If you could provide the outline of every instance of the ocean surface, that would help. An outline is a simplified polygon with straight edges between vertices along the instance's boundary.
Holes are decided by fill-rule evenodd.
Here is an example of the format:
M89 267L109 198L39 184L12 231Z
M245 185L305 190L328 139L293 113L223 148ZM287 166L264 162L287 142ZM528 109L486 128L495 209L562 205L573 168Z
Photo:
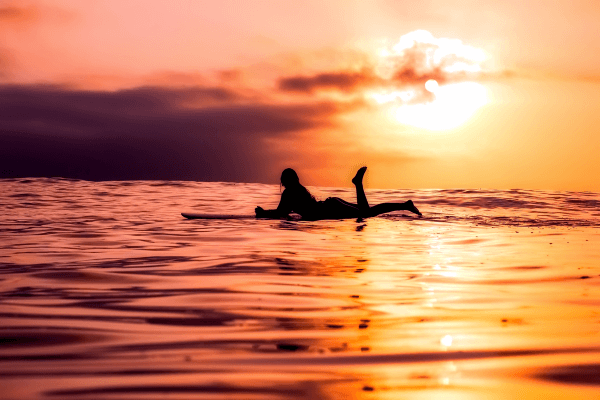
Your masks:
M412 200L424 214L422 219L401 211L365 220L296 221L292 220L185 220L179 213L252 214L256 204L275 209L281 192L278 185L158 181L95 182L61 179L0 179L0 399L527 399L600 398L600 193L523 190L366 190L370 203ZM337 196L354 202L353 188L309 188L318 198Z

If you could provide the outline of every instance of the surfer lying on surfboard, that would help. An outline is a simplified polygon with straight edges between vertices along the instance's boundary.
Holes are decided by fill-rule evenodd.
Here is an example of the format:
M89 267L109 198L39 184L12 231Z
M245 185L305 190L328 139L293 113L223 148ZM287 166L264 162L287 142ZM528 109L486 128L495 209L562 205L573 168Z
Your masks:
M256 217L277 219L286 217L292 212L299 214L306 220L357 218L366 218L393 211L406 210L421 216L420 211L416 208L411 200L401 203L384 203L373 206L369 206L364 190L362 182L367 167L362 167L357 172L352 181L356 188L357 204L351 203L337 197L330 197L323 201L317 201L313 195L300 183L297 173L289 167L283 171L281 177L281 184L286 188L283 192L277 209L265 210L259 206L255 208Z

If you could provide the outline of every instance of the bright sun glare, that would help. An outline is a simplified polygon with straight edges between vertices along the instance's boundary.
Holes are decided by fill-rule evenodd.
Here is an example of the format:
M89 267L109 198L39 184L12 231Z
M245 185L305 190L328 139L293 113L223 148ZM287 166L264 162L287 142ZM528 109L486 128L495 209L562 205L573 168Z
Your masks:
M481 84L468 80L481 71L481 63L487 58L483 50L464 44L459 39L435 38L430 32L419 30L404 35L392 48L380 50L381 64L379 70L384 76L394 68L394 64L399 60L405 65L411 59L411 68L422 77L433 77L424 83L415 84L404 90L371 93L370 97L380 104L389 104L392 108L392 114L399 123L433 131L442 131L458 127L471 118L477 110L488 102L487 91ZM445 81L450 83L438 82L434 77Z
M465 82L438 86L437 82L433 80L434 84L430 84L431 91L426 82L426 89L432 92L435 96L435 100L427 103L419 104L407 104L399 106L395 112L395 118L401 123L410 125L416 127L436 131L445 130L455 128L463 124L482 106L486 104L488 100L486 90L482 85L474 82Z

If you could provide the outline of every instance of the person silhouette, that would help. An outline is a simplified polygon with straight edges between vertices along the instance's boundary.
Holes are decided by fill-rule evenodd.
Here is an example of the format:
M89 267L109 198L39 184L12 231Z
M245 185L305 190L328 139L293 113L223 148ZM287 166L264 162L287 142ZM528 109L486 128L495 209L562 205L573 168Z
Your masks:
M255 208L256 217L276 219L285 218L292 212L299 214L305 220L356 218L366 218L389 212L405 210L423 216L411 200L401 203L385 203L369 206L362 183L367 167L363 166L357 172L352 181L356 189L357 204L351 203L337 197L330 197L323 201L317 201L313 195L300 183L297 173L291 168L285 169L282 173L280 181L284 188L279 205L276 209L266 210L259 206Z

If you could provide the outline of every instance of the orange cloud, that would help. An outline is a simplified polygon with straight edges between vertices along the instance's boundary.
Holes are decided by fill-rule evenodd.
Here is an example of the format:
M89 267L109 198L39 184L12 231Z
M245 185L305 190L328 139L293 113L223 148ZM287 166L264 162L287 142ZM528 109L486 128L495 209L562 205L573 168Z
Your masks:
M15 3L8 5L0 6L0 27L11 28L18 26L28 25L38 19L39 15L39 10L35 7L31 5L27 6L20 6Z
M7 51L5 50L0 50L0 78L6 77L9 73L9 69L10 69L12 63Z
M57 7L31 2L24 3L17 1L13 1L0 5L0 31L4 30L13 29L19 30L31 28L35 24L44 22L57 23L63 23L71 21L75 15L72 11Z
M35 17L36 13L34 8L30 7L25 8L16 6L5 6L0 8L0 18L3 22L10 21L16 21L29 20Z

